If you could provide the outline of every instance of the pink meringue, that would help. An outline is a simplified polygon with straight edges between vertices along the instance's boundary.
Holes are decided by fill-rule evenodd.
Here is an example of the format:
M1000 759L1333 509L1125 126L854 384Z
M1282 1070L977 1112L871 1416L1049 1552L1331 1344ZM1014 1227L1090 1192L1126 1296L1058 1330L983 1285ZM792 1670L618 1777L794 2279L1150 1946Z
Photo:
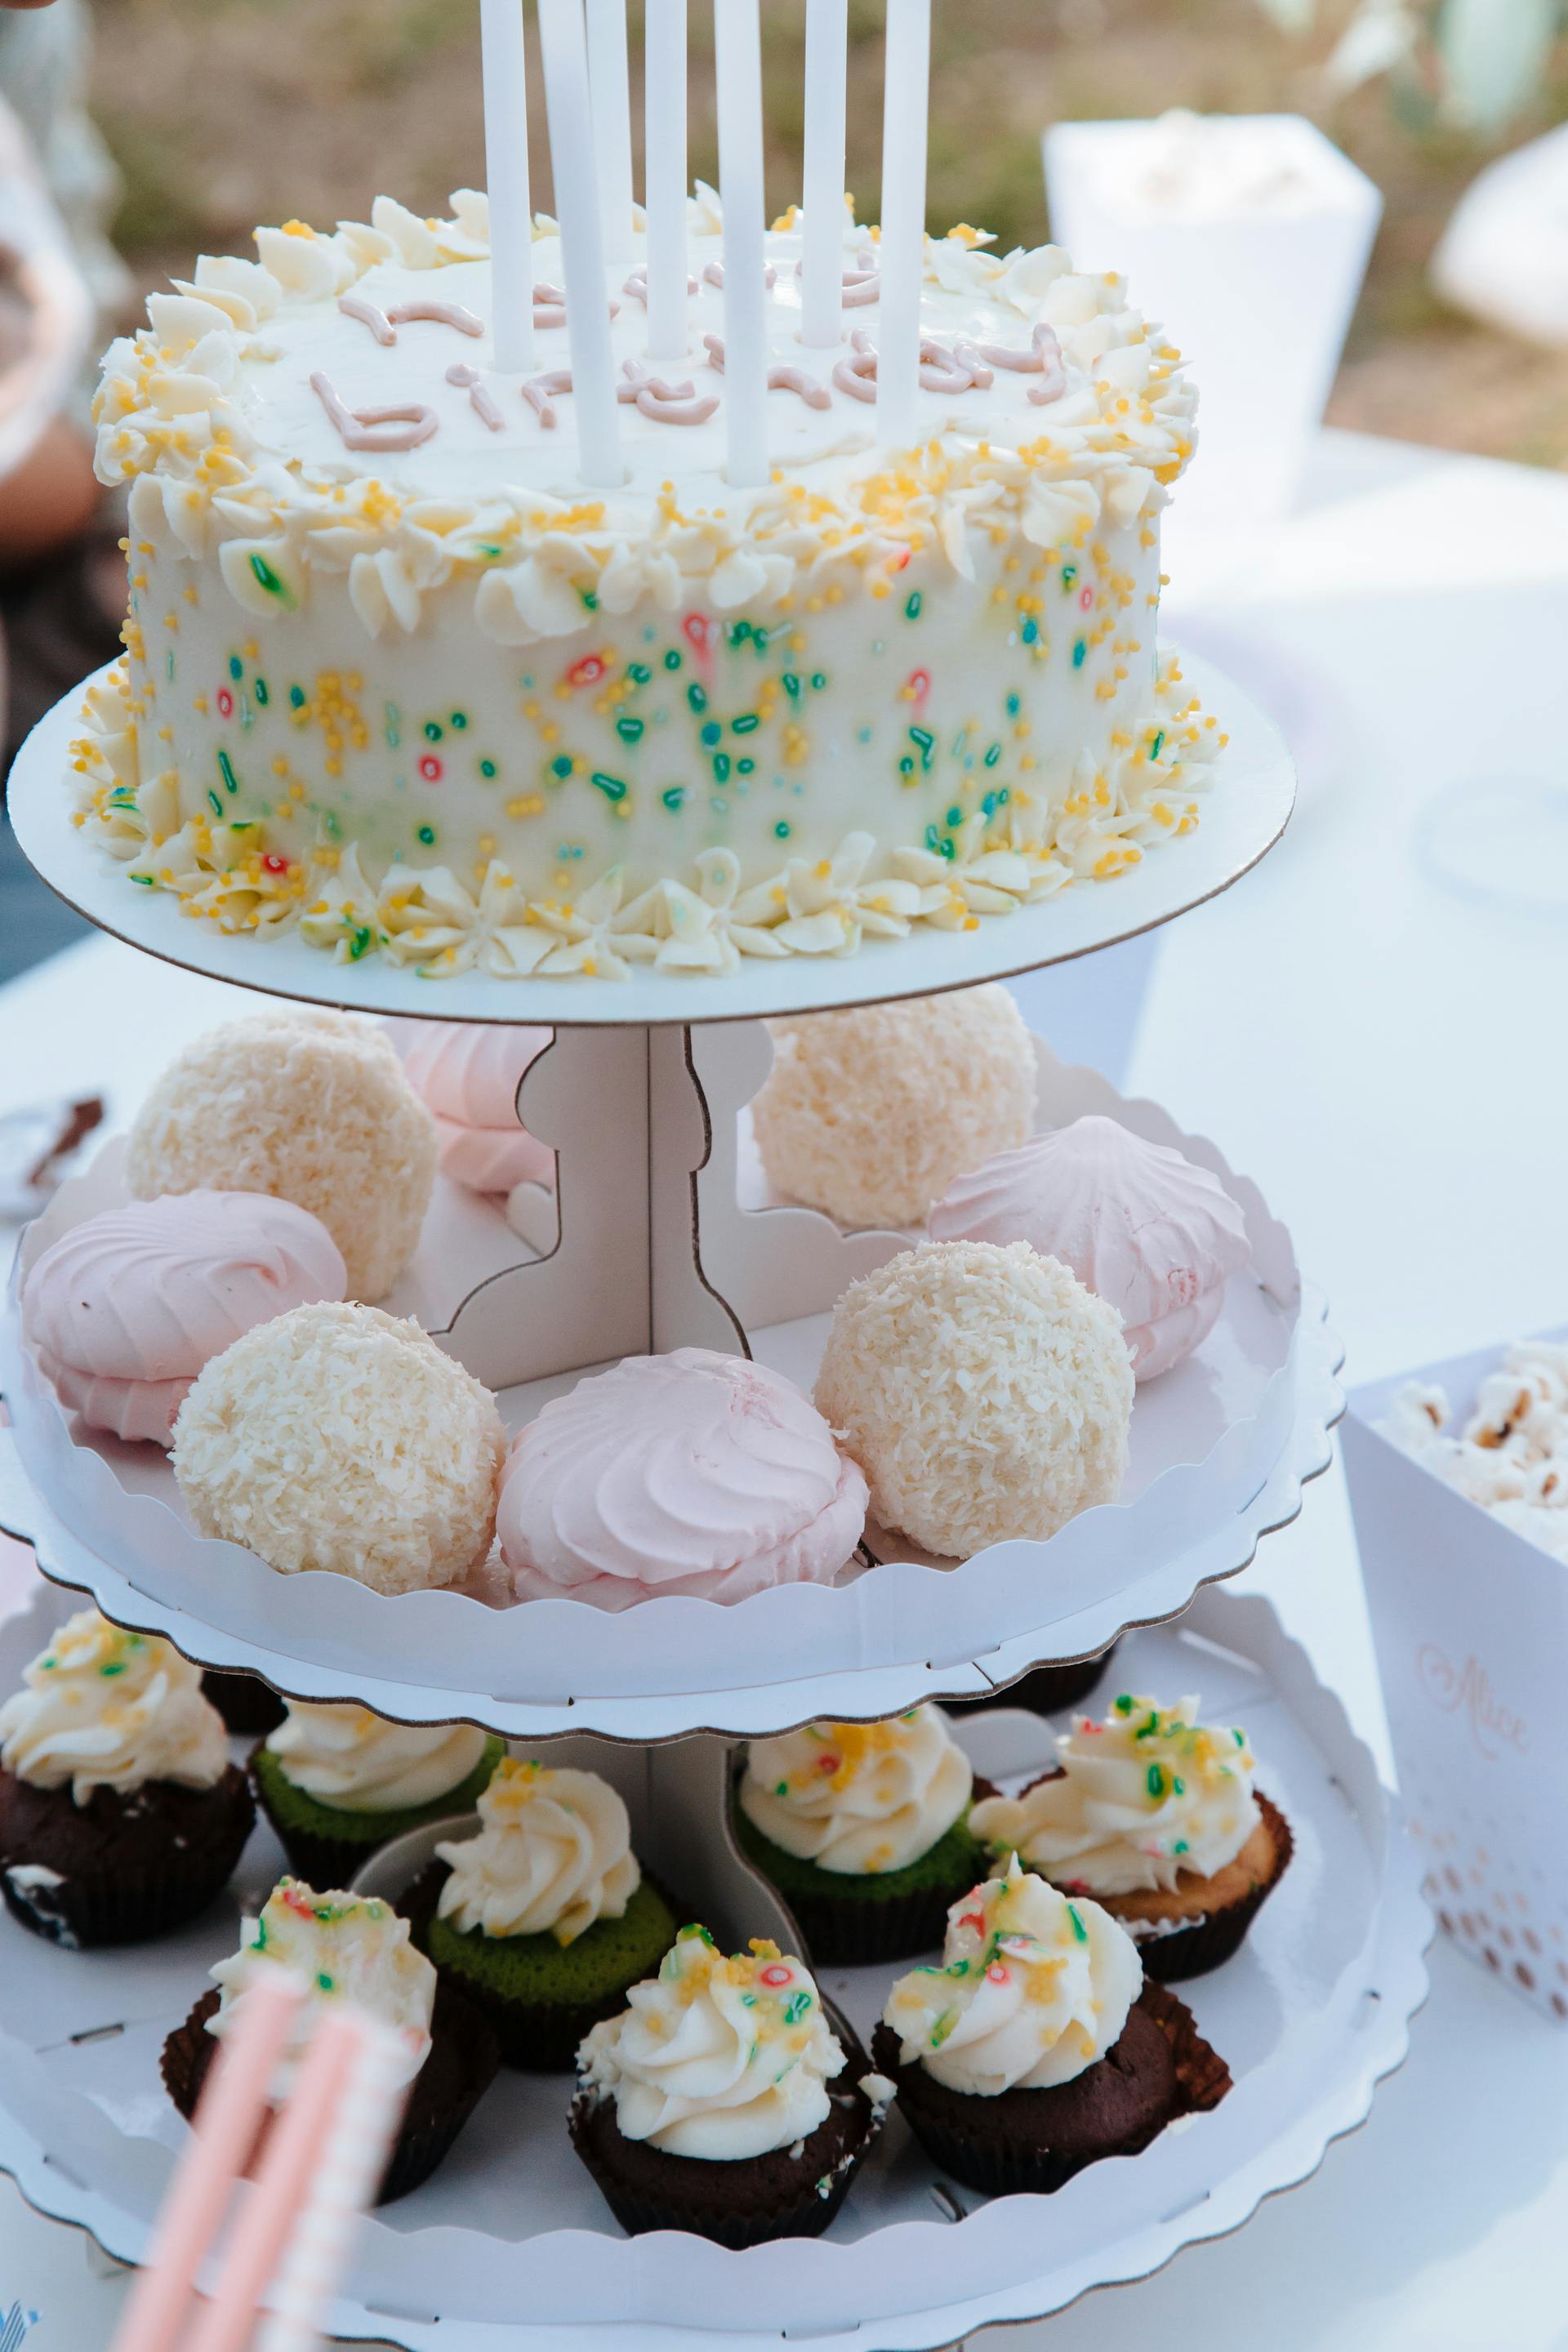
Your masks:
M62 1235L31 1267L22 1292L22 1325L40 1368L67 1408L121 1438L170 1444L173 1422L204 1365L254 1327L302 1304L344 1298L348 1279L342 1255L321 1220L292 1202L265 1194L200 1190L128 1204L86 1220Z
M933 1241L1026 1242L1038 1253L1057 1259L1122 1316L1124 1339L1139 1381L1162 1374L1200 1345L1217 1321L1228 1279L1251 1257L1243 1212L1217 1178L1174 1150L1148 1142L1110 1118L1086 1115L1067 1128L1045 1132L954 1181L931 1212L927 1226Z
M616 1611L656 1596L682 1595L730 1602L783 1582L830 1582L847 1563L863 1530L868 1490L859 1467L840 1453L828 1424L789 1380L752 1361L704 1349L682 1349L668 1354L631 1358L548 1404L515 1441L503 1468L498 1525L502 1554L520 1599L567 1596Z
M520 1125L515 1105L524 1070L552 1041L553 1032L539 1026L481 1023L468 1024L395 1018L388 1023L409 1081L436 1118L440 1143L440 1168L448 1179L474 1192L506 1193L524 1181L549 1186L554 1183L555 1154Z

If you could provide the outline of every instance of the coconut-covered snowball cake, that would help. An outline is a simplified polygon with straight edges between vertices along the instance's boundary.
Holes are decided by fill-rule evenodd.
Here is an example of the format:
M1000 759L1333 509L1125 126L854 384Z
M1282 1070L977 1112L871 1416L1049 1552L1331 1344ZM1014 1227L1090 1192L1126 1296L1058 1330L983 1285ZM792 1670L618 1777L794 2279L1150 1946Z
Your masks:
M1173 1149L1151 1143L1111 1118L1088 1115L1064 1128L1038 1135L956 1178L930 1213L929 1232L936 1241L1026 1242L1041 1254L1057 1258L1121 1314L1137 1380L1152 1379L1181 1360L1205 1339L1218 1318L1229 1277L1246 1265L1251 1254L1243 1210L1216 1176Z
M205 1367L174 1423L173 1465L182 1494L201 1533L242 1544L283 1573L321 1569L351 1576L385 1594L449 1585L484 1560L490 1544L505 1435L493 1397L417 1327L371 1308L342 1304L303 1307L252 1330Z
M756 1139L769 1177L779 1189L852 1226L917 1224L955 1176L1024 1141L1032 1125L1037 1076L1033 1045L1015 1002L1003 986L989 984L943 994L771 1022L774 1065L752 1109Z
M901 1254L849 1288L837 1302L816 1387L816 1402L868 1478L872 1517L937 1555L963 1558L1009 1538L1046 1539L1079 1511L1117 1498L1126 1466L1134 1378L1117 1314L1060 1265L1026 1244L929 1244Z
M321 1219L342 1255L351 1296L374 1300L386 1294L412 1256L433 1184L438 1153L434 1120L404 1075L389 1038L374 1024L334 1013L247 1016L209 1032L183 1051L157 1079L132 1127L125 1161L126 1182L139 1201L205 1189L268 1194L295 1202Z

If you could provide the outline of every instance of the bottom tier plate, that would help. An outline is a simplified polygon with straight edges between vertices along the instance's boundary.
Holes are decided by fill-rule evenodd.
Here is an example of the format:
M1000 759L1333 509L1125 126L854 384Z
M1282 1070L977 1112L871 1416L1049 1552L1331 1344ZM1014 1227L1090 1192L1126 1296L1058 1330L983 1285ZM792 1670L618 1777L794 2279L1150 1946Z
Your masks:
M707 2352L752 2352L805 2336L822 2352L931 2352L988 2323L1047 2315L1095 2286L1149 2275L1185 2244L1236 2229L1266 2196L1307 2178L1333 2139L1365 2119L1376 2084L1405 2057L1409 2020L1424 1998L1430 1918L1370 1754L1263 1599L1207 1591L1180 1625L1133 1633L1117 1664L1117 1686L1201 1694L1205 1716L1245 1724L1264 1763L1259 1780L1292 1821L1297 1855L1239 1956L1183 1989L1205 2034L1231 2063L1237 2088L1216 2113L1173 2128L1138 2158L1094 2166L1052 2199L981 2199L943 2183L894 2116L827 2237L730 2254L682 2233L626 2241L566 2147L565 2083L504 2075L427 2187L363 2229L355 2272L330 2322L339 2337L425 2352L558 2352L566 2326L576 2352L684 2352L698 2329ZM5 2006L0 2045L0 2163L39 2210L85 2228L114 2256L139 2260L184 2131L160 2089L158 2048L237 1937L233 1898L184 1934L130 1953L62 1954L0 1918ZM1001 1706L963 1721L960 1734L980 1769L1007 1783L1038 1769L1050 1737L1041 1719ZM823 1985L868 2032L895 1970L824 1971ZM43 1595L26 1617L0 1629L0 1687L9 1687L61 1603ZM253 1894L277 1866L277 1848L261 1830L243 1862L235 1895Z

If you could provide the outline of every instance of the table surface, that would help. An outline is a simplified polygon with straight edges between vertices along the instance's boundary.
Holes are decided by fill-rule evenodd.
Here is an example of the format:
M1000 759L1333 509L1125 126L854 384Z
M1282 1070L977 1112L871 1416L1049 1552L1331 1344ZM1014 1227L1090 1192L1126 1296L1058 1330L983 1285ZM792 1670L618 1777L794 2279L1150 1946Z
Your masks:
M1326 433L1300 509L1250 575L1169 611L1170 626L1233 671L1287 726L1303 770L1298 814L1284 845L1244 887L1184 919L1163 938L1132 1061L1132 1090L1156 1094L1189 1130L1211 1133L1293 1228L1301 1263L1327 1289L1358 1381L1564 1319L1563 1266L1542 1293L1548 1189L1568 1151L1561 1046L1568 899L1568 803L1558 688L1568 630L1568 480L1493 463ZM1096 2296L1041 2326L994 2332L997 2352L1091 2352L1114 2326L1121 2339L1251 2347L1263 2312L1277 2352L1568 2352L1568 2242L1561 2224L1568 2158L1568 2036L1441 1943L1407 2067L1380 2092L1368 2125L1232 2239L1189 2250L1155 2280ZM229 1009L237 993L93 940L0 990L0 1107L77 1087L110 1092L111 1118L123 1118L174 1045ZM1338 1469L1310 1490L1302 1519L1267 1542L1242 1587L1268 1591L1388 1767L1386 1739L1343 1485ZM87 2260L79 2236L41 2221L0 2181L0 2328L14 2299L39 2315L27 2352L100 2352L124 2291Z

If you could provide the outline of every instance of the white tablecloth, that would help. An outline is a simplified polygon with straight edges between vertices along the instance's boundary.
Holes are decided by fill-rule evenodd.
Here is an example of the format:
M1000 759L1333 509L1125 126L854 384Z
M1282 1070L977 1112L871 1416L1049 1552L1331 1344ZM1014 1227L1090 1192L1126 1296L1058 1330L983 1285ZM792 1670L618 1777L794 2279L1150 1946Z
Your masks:
M1558 1197L1568 1159L1563 1013L1568 951L1568 788L1561 686L1568 666L1568 479L1344 436L1325 435L1306 502L1259 575L1232 596L1167 616L1281 711L1304 769L1299 812L1284 844L1244 886L1175 926L1163 941L1132 1068L1134 1090L1156 1094L1191 1130L1211 1132L1293 1227L1302 1264L1327 1287L1354 1381L1568 1318L1568 1269ZM1102 2352L1107 2338L1291 2352L1567 2352L1568 2038L1443 1946L1408 2065L1380 2095L1368 2126L1230 2241L1190 2250L1157 2279L1095 2298L1038 2328L996 2332L995 2352ZM95 940L0 991L0 1105L70 1087L108 1087L120 1117L176 1043L245 999ZM1268 1591L1386 1761L1385 1738L1342 1484L1337 1471L1313 1487L1298 1525L1268 1540L1245 1582ZM90 2272L77 2237L41 2222L0 2182L0 2321L14 2296L39 2313L38 2352L99 2352L122 2289Z

